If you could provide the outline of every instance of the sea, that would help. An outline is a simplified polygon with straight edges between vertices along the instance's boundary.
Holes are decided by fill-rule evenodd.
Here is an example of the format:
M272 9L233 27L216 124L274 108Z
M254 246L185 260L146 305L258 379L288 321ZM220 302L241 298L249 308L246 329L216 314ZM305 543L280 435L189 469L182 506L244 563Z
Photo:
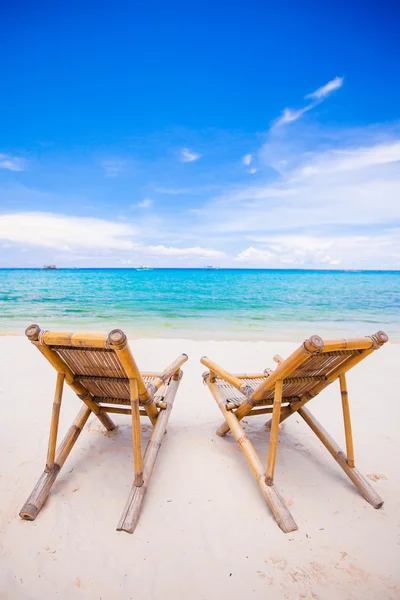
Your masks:
M314 334L329 338L369 335L379 330L384 330L392 341L400 341L400 271L337 271L242 269L156 269L144 271L130 269L65 269L51 270L29 269L0 269L0 332L22 334L28 325L35 323L48 330L107 332L115 328L121 328L132 338L184 338L210 340L286 340L297 341Z

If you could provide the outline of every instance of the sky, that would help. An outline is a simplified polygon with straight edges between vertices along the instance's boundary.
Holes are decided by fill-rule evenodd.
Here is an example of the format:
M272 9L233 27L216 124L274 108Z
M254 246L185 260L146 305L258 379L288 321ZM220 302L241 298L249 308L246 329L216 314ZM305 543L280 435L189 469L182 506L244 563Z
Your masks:
M102 2L15 2L0 6L0 267L37 267L53 263L60 267L192 267L354 269L400 269L400 66L399 5L394 2L297 0L232 2Z

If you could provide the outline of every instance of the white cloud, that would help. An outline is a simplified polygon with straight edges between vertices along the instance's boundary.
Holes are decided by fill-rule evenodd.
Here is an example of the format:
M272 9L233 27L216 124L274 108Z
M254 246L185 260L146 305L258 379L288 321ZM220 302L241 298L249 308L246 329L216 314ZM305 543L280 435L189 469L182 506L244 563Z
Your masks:
M335 78L323 86L319 88L310 94L307 95L306 98L321 100L334 91L342 87L344 81L345 80L341 77L336 76Z
M285 108L282 114L279 118L275 120L274 125L278 126L284 124L293 122L297 120L306 112L310 110L314 107L314 104L311 104L301 109L295 110L296 109Z
M262 237L254 237L253 239L260 247L251 246L237 255L235 261L243 263L249 266L257 266L280 267L284 266L324 268L330 267L339 268L371 268L372 264L382 269L400 265L400 228L393 228L379 233L374 232L367 235L355 235L334 237L330 236L325 237L305 235L274 235Z
M153 200L149 198L146 198L136 204L137 207L142 208L150 208L153 204Z
M281 164L281 170L267 174L268 178L262 182L260 174L256 184L233 186L224 193L211 199L199 212L199 216L207 225L208 234L216 238L230 240L246 239L248 243L237 255L235 262L250 265L264 264L274 267L285 265L318 266L338 266L345 268L400 268L400 239L398 226L400 222L400 136L394 137L396 126L390 130L376 127L353 131L329 131L327 135L319 129L297 124L294 129L269 133L267 153L259 152L260 163L273 160ZM292 232L301 232L301 237L294 237ZM321 145L322 151L310 151ZM353 143L358 137L363 144ZM318 231L323 232L320 236L314 234Z
M258 262L267 263L271 261L276 258L275 254L267 250L263 250L257 249L253 247L250 247L245 250L241 252L236 256L234 260L240 262L247 262L251 263Z
M242 161L244 165L249 166L251 164L252 160L253 159L252 154L247 154L243 156Z
M137 232L132 226L125 224L93 218L74 217L45 213L22 212L0 215L0 239L11 242L20 243L68 251L80 248L95 248L99 250L130 250L135 246L130 238Z
M126 162L122 160L102 160L101 165L104 170L107 177L116 177L123 172L125 168Z
M248 173L252 175L256 173L257 173L258 170L255 168L250 168L248 171Z
M332 240L298 236L294 236L292 239L278 236L270 236L267 247L259 248L251 246L237 255L234 260L238 262L242 262L249 265L262 264L278 267L284 265L305 266L336 266L340 264L341 259L337 257L333 257L326 251L334 246Z
M24 171L24 163L23 159L4 154L0 154L0 169L4 169L17 172L18 171Z
M304 114L312 109L325 99L329 95L334 91L342 87L344 79L340 77L335 77L335 78L313 92L304 97L313 101L301 109L285 108L281 116L274 121L274 126L279 126L296 121Z
M181 162L185 162L185 163L189 162L193 162L198 160L201 158L201 154L195 152L190 150L187 148L183 148L181 151L180 158Z
M181 248L175 247L167 247L163 245L159 245L157 246L137 246L134 250L148 255L163 256L197 256L207 258L222 258L226 256L225 252L215 250L206 248L198 247Z
M30 247L34 246L59 251L59 261L94 260L131 263L135 263L134 256L168 258L172 259L177 258L220 259L226 257L225 252L199 246L183 247L160 245L149 245L136 242L138 232L135 228L128 224L92 218L80 217L71 217L47 213L35 213L25 212L0 215L0 240L6 242L2 247L9 247L18 243L20 250L22 245ZM87 255L88 250L96 251L94 255ZM154 231L150 238L154 239Z
M395 141L384 144L380 144L369 147L361 147L343 150L335 150L318 155L311 161L303 166L297 171L297 175L301 177L308 177L318 175L323 175L357 170L391 163L400 162L400 141Z

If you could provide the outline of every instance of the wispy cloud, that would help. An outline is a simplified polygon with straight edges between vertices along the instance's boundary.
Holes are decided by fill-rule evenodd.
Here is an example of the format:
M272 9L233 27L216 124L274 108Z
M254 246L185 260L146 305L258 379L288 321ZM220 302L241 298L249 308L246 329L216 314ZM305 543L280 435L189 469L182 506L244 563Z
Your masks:
M189 194L193 192L194 191L189 188L156 188L156 192L163 194L170 195L178 195Z
M342 87L344 80L344 78L336 76L335 78L313 92L307 95L306 98L316 99L319 100L323 99L331 93L336 90Z
M102 160L101 165L104 170L106 177L116 177L120 175L124 170L126 164L124 160Z
M178 248L180 247L167 247L163 245L156 246L137 246L134 250L148 255L161 256L197 256L205 258L222 258L226 256L226 253L221 251L200 247Z
M334 150L318 155L312 160L297 170L294 176L294 180L297 177L303 178L308 177L325 175L349 171L353 171L392 163L400 162L400 141L395 141L384 144L378 144L371 147L364 147Z
M245 154L242 159L242 163L247 166L249 166L251 164L252 160L253 159L252 154Z
M0 154L0 169L4 169L17 172L18 171L23 171L25 168L25 162L22 158L8 155L4 154Z
M150 208L153 204L153 200L149 198L146 198L136 204L137 207L140 208Z
M297 109L285 108L282 114L274 123L275 125L279 126L284 124L293 122L297 120L306 112L312 109L316 105L313 103L301 109Z
M305 96L306 99L310 99L313 101L300 109L285 108L281 116L275 120L274 125L279 126L296 121L304 114L314 108L334 91L343 86L344 79L340 77L335 77L335 78L313 92Z
M201 154L195 152L187 148L183 148L180 154L180 158L181 162L187 163L194 162L200 159L201 158Z

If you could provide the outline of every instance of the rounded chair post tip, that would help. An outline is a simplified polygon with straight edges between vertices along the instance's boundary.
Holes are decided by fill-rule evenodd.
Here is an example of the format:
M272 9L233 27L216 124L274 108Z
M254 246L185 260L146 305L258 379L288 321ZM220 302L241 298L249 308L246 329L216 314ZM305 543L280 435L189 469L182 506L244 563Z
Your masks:
M126 335L122 330L118 329L113 329L109 334L107 340L109 345L121 349L125 347L127 343L127 339Z
M372 336L371 337L373 341L374 342L379 346L383 345L385 343L389 340L389 338L387 334L381 330L380 330Z
M38 341L41 330L39 325L35 324L33 324L28 327L27 327L25 331L25 335L32 341Z
M19 514L19 515L23 520L34 521L38 514L40 509L36 506L35 505L30 503L26 503L22 508Z
M311 337L307 339L304 343L304 347L306 351L311 353L322 352L322 351L324 347L324 343L321 337L317 335L312 335Z

